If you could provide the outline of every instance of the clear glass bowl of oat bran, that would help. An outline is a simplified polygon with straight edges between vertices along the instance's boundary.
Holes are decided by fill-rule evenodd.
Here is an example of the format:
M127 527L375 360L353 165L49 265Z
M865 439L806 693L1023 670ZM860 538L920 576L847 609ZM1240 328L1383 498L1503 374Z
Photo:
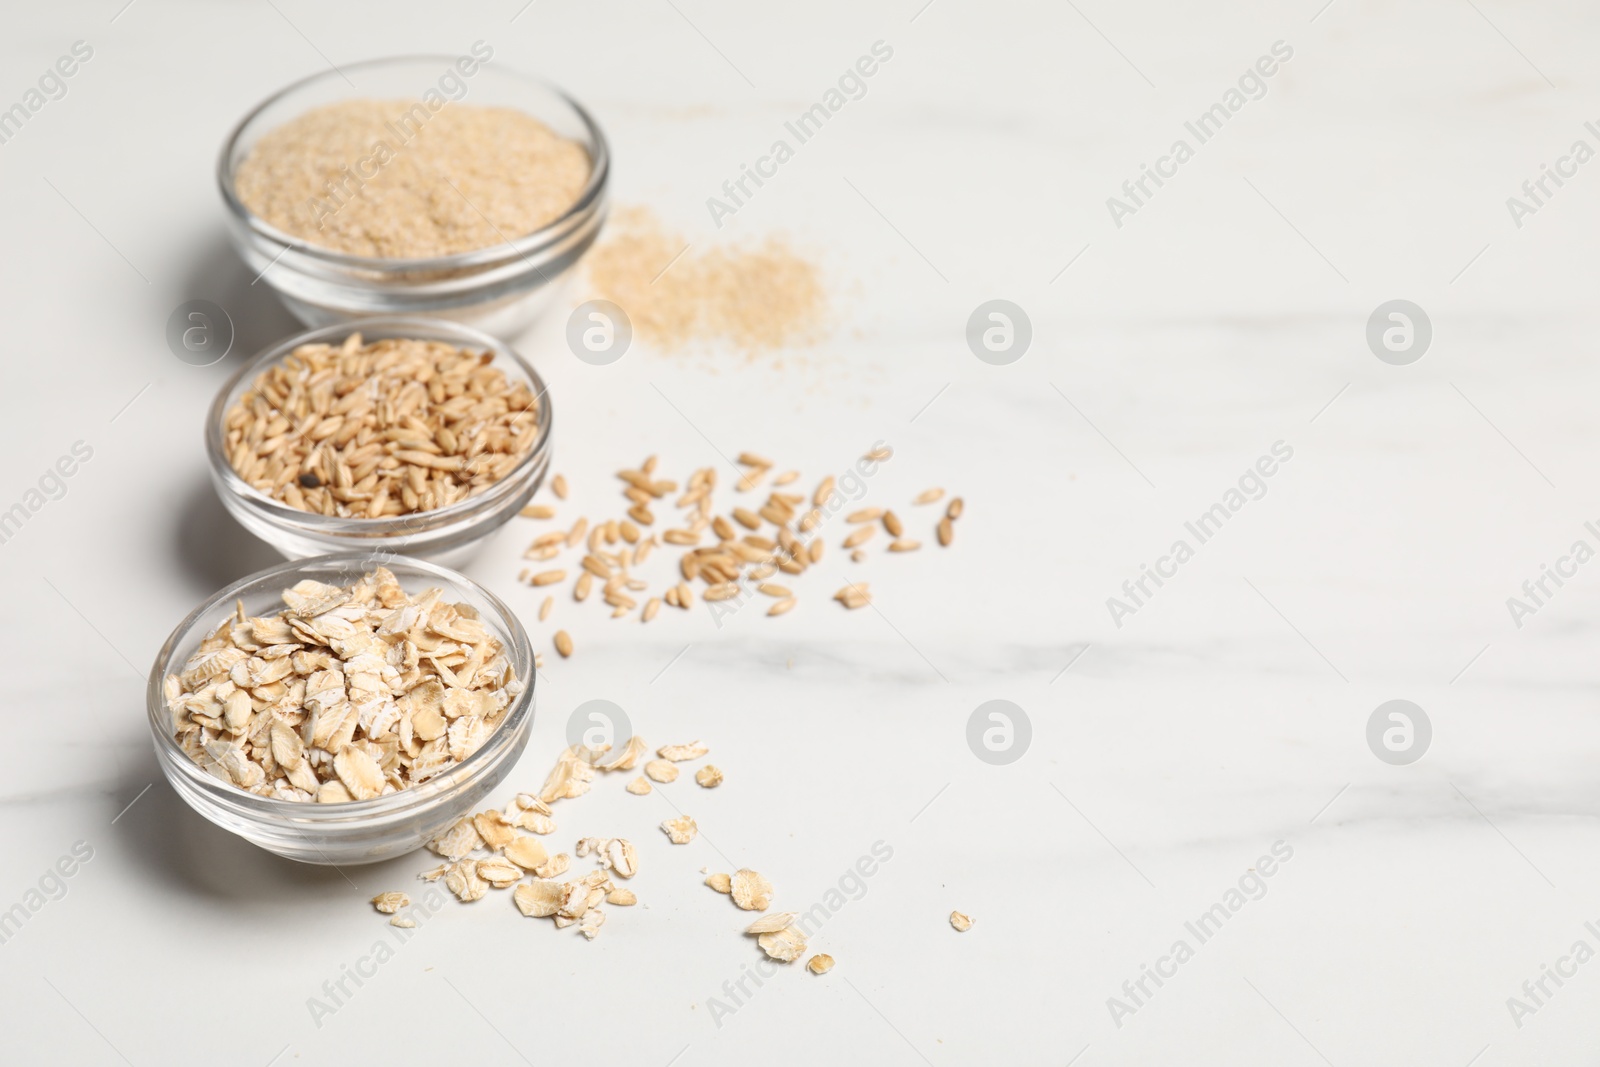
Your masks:
M526 746L534 715L535 661L527 634L513 612L494 595L457 572L413 559L356 552L285 563L245 578L215 594L179 624L158 653L147 686L147 712L158 761L169 783L182 799L209 821L268 851L304 863L341 866L381 861L416 850L464 814L496 803L500 787ZM282 592L305 578L345 587L380 565L387 568L411 596L438 586L447 601L469 605L501 644L515 678L525 684L484 744L451 768L415 786L371 799L332 803L298 802L257 795L212 775L191 759L175 741L164 691L165 676L186 664L203 639L242 606L248 615L270 615L282 608Z
M208 414L205 429L206 452L213 484L225 508L241 525L291 559L356 550L372 553L390 552L454 566L470 559L489 537L518 513L542 483L550 464L552 412L548 388L534 369L510 346L472 328L446 321L397 317L365 320L358 324L329 326L295 335L248 360L219 391ZM537 426L532 440L510 471L483 490L440 508L375 518L345 517L301 509L256 488L234 469L226 441L225 418L268 368L280 363L304 345L341 345L355 332L368 342L392 338L440 342L491 356L490 365L502 371L507 381L524 386L537 400Z
M310 327L380 315L409 314L451 319L505 338L516 335L559 297L561 283L597 237L606 215L610 149L600 127L580 104L552 85L501 66L483 41L461 56L405 56L350 64L294 82L250 111L223 144L217 178L228 215L230 238L252 274L271 286L294 314ZM516 210L544 193L538 183L498 187L482 173L504 139L494 133L511 129L528 116L587 157L587 169L573 182L570 167L562 170L560 199L571 204L525 217ZM250 183L247 162L256 148L292 123L328 109L377 102L411 104L407 110L350 133L347 146L338 129L320 141L325 158L348 159L348 165L331 177L324 166L299 190L296 177L307 168L288 158L267 180ZM392 194L384 185L425 154L422 146L465 118L480 119L493 108L500 122L484 122L451 142L450 162L429 161L423 198ZM415 243L384 238L435 215L463 232L478 230L477 247L422 252ZM286 214L273 214L282 227L246 205L252 188L282 196ZM372 209L379 243L344 240L353 214ZM521 232L493 220L521 217L537 225ZM507 173L525 174L527 162L519 157ZM294 221L298 204L315 229ZM240 196L240 167L246 167L246 196Z

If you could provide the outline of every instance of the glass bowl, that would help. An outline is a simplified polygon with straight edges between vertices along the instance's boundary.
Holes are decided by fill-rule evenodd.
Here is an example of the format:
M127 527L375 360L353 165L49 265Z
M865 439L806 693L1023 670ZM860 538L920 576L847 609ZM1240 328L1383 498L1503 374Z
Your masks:
M610 149L600 128L582 105L548 83L484 62L469 78L456 77L457 56L425 55L368 60L307 77L274 94L248 113L228 137L220 154L217 177L228 216L230 238L252 274L271 286L295 316L309 326L324 326L377 315L408 314L452 319L506 338L516 335L558 298L562 282L597 237L606 215ZM424 259L398 259L357 256L308 243L265 222L243 206L234 189L235 170L263 134L313 108L346 99L419 99L447 74L466 87L462 101L522 110L586 149L592 165L588 181L566 213L538 230L483 249Z
M342 866L381 861L416 850L465 814L488 805L526 746L534 715L535 661L525 630L510 609L495 596L459 573L414 559L349 553L281 564L243 579L211 597L179 624L158 653L147 686L147 710L158 761L169 783L183 800L209 821L273 853L305 863ZM189 758L172 736L163 688L166 675L186 662L203 638L234 611L236 600L253 616L281 610L281 591L305 578L346 586L380 564L389 568L409 594L439 586L451 602L470 604L504 646L515 675L526 686L507 709L503 721L482 747L458 764L417 786L373 799L338 803L295 802L259 796L216 778Z
M509 346L477 330L447 321L403 318L382 318L306 331L264 351L241 366L217 394L206 419L205 442L212 481L225 508L241 525L291 559L358 549L417 557L456 566L469 559L490 535L519 512L542 483L550 464L552 406L544 381L522 357ZM495 354L492 365L501 369L510 381L526 382L539 402L540 424L535 442L509 474L476 495L432 511L374 519L329 516L297 509L254 488L235 473L226 452L223 422L227 412L263 370L306 343L339 343L358 330L366 341L393 338L435 340Z

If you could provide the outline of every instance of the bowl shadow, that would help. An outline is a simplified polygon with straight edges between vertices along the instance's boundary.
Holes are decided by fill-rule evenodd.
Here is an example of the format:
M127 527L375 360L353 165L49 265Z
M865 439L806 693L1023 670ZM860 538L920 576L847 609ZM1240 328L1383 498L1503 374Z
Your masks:
M237 366L265 348L305 328L280 300L264 279L255 278L222 233L217 233L190 260L194 270L185 280L186 299L209 299L226 310L234 331L233 343L224 363L229 366Z
M115 827L129 862L140 868L141 883L159 885L177 894L235 903L280 906L309 890L357 888L373 878L359 873L370 868L305 865L267 852L213 824L191 809L170 787L147 743L137 766L125 769L120 787L107 800L107 818L116 817Z
M179 567L205 597L241 578L282 562L283 556L241 526L226 510L207 479L197 483L176 513L177 523L171 543Z

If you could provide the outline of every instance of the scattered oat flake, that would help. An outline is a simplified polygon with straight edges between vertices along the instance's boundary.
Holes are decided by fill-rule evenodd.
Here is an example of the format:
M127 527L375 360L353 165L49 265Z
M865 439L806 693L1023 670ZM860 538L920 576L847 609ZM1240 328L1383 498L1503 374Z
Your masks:
M603 852L607 864L620 878L631 879L637 872L637 851L632 842L621 838L614 838L604 843Z
M525 872L520 866L503 857L496 857L477 861L477 875L496 889L508 888L520 881Z
M731 877L726 873L714 873L707 876L704 880L704 884L723 894L731 893Z
M486 846L492 850L500 850L510 843L516 837L514 824L500 811L491 809L472 816L473 825Z
M647 776L657 782L664 783L670 783L678 777L679 771L675 764L660 759L648 762L644 767L644 771Z
M759 934L779 931L790 925L798 915L794 912L775 912L764 915L749 925L745 930L745 934Z
M714 788L720 785L724 780L723 772L715 765L707 764L695 773L695 781L704 788Z
M518 885L513 894L514 904L525 917L547 917L556 915L566 898L566 886L562 883L541 879Z
M691 817L685 815L671 820L664 821L660 826L674 844L686 844L693 840L698 830L697 825Z
M764 911L770 904L773 887L765 877L750 869L740 869L731 878L731 892L735 904L743 910Z
M462 817L448 829L430 842L428 848L449 860L459 860L477 849L484 847L482 839L471 817Z
M522 813L517 825L536 834L547 835L556 832L557 825L551 816L529 811Z
M547 804L562 799L580 796L589 791L595 772L594 767L583 757L590 751L574 746L564 750L540 791L538 799Z
M648 795L652 790L650 782L641 776L636 778L627 785L626 791L635 795Z
M657 750L657 754L661 759L676 762L690 761L708 755L709 748L697 739L685 745L671 745L663 746Z
M949 922L957 931L964 932L968 931L974 923L974 920L969 916L958 911L951 911Z
M804 954L807 944L804 934L796 927L791 925L777 931L761 934L758 938L758 944L770 958L783 962L792 962Z
M509 861L526 870L536 870L548 862L548 853L545 845L536 838L524 835L518 835L504 847L503 854Z
M823 953L815 955L805 964L812 973L818 975L825 974L833 968L835 961L831 955Z
M567 872L570 867L570 856L565 853L558 853L547 862L534 870L535 875L542 879L553 879Z
M465 858L452 864L447 869L444 880L447 888L463 902L471 902L483 898L489 885L478 875L476 862Z
M401 908L409 906L411 900L404 892L391 891L378 894L370 901L378 912L392 915Z
M632 770L647 751L647 746L643 739L637 735L630 738L624 747L614 755L596 764L599 770L607 772Z
M391 917L389 925L399 928L408 929L415 928L416 924L415 920L407 916L395 915Z
M605 897L605 901L610 904L620 906L631 906L637 903L637 896L630 890L618 887L611 890Z

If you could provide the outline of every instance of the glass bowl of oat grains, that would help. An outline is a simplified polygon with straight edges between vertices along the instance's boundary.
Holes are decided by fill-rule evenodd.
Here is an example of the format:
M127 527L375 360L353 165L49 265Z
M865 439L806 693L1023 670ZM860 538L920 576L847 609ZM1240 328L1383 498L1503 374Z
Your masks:
M526 633L512 612L495 596L454 571L406 558L351 553L283 564L243 579L207 600L177 627L157 655L147 689L148 716L159 763L172 788L204 818L271 852L306 863L346 865L384 860L420 847L494 795L527 744L534 712L535 663Z
M456 566L528 503L550 467L551 399L539 374L511 347L474 329L442 320L384 318L308 331L272 347L246 362L220 390L207 416L205 440L212 481L225 508L241 525L291 559L350 550L398 553Z
M244 118L223 146L217 173L232 239L251 273L272 287L296 316L311 327L385 314L418 314L453 319L504 337L514 336L557 298L560 283L595 240L606 215L609 150L600 127L581 105L553 86L500 66L490 45L480 41L461 56L410 56L354 63L300 80L268 98Z

